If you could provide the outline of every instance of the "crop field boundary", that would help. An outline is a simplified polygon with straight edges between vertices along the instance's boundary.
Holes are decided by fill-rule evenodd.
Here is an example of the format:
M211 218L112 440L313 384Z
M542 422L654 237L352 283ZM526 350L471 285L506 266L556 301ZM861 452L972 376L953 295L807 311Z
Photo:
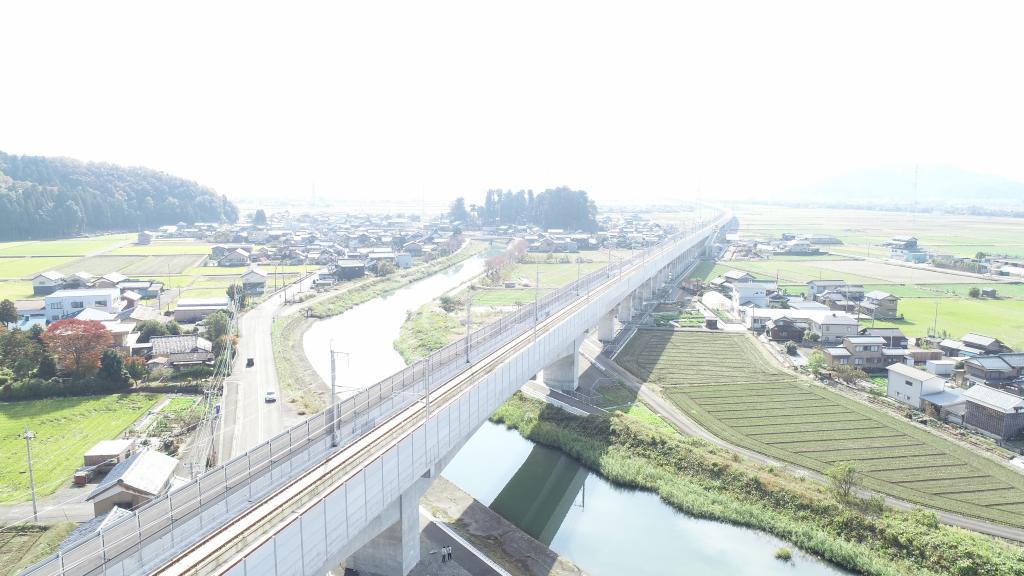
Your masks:
M705 428L726 442L824 474L835 462L850 461L860 470L862 486L920 505L1019 527L1024 526L1024 476L997 462L904 421L780 369L747 333L675 332L640 330L618 357L618 363L641 379L660 386L664 396Z

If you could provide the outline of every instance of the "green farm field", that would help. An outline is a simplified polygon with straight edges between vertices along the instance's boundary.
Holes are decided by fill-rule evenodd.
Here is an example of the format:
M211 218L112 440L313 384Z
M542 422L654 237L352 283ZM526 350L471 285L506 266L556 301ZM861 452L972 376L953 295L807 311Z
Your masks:
M844 242L842 246L828 247L831 252L867 257L869 245L873 258L884 254L877 244L897 235L911 235L917 237L925 249L957 256L973 256L978 252L1001 253L1024 258L1024 236L1021 232L1024 220L1013 218L981 217L961 215L925 214L839 209L798 208L748 205L737 208L741 237L758 238L778 238L782 232L832 234Z
M99 255L72 260L56 268L56 270L66 275L73 274L79 272L86 272L95 276L101 276L113 272L121 272L126 268L142 260L145 257L139 256L120 256Z
M24 568L29 566L56 551L58 545L78 526L73 522L60 522L52 525L36 524L25 524L14 526L8 526L0 528L0 576L13 576Z
M182 255L186 254L197 255L207 255L211 253L213 244L188 240L158 240L148 245L131 245L123 246L111 251L111 255L140 255L144 256L155 255Z
M113 248L121 244L134 240L135 235L122 233L91 237L61 240L16 242L0 243L0 256L31 256L35 257L54 256L84 256L96 252Z
M540 295L569 284L577 279L578 274L584 276L608 265L608 253L595 251L568 255L572 258L580 256L594 261L579 264L579 270L576 263L550 263L542 260L538 263L524 263L514 265L504 276L511 280L527 279L532 285L536 281L538 270L540 274ZM477 291L474 296L474 306L506 306L533 303L537 290L532 286L528 288L490 288ZM612 252L613 262L630 257L630 250L616 250Z
M15 258L0 258L0 278L15 279L29 279L36 274L53 269L58 268L67 263L77 259L74 257L17 257Z
M52 493L68 482L71 475L81 465L83 454L98 441L115 438L154 405L159 396L152 394L126 394L0 403L0 503L11 503L24 501L30 498L24 440L20 437L27 425L37 436L32 445L34 473L37 495L44 496Z
M32 298L33 292L31 282L27 281L0 281L0 300L6 299L15 300Z
M618 363L641 379L661 386L664 395L685 413L724 441L822 473L836 462L849 461L856 466L866 487L913 503L1014 526L1024 526L1024 475L882 412L805 381L777 367L749 335L740 333L674 332L640 330L618 357Z

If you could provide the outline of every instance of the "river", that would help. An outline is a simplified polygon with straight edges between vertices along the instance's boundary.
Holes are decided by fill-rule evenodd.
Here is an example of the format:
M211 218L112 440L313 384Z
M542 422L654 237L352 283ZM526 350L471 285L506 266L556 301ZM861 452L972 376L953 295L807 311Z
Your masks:
M829 576L847 573L804 554L782 540L757 531L688 516L668 507L655 494L615 487L558 451L533 444L515 432L487 421L465 445L443 472L447 478L542 542L596 576L630 574L635 576L682 574L704 575ZM305 354L324 381L330 383L330 348L349 354L338 358L338 383L347 387L366 387L403 368L405 362L392 347L407 314L483 272L485 256L481 254L383 297L376 298L335 317L315 323L304 335ZM780 546L793 550L793 561L785 564L773 557Z
M558 451L535 444L503 426L486 422L447 466L442 475L534 537L596 576L629 575L638 576L693 575L808 576L849 574L797 550L794 546L765 533L720 522L690 517L669 507L655 494L615 486L579 465L575 460ZM794 554L791 562L774 559L776 549L787 546Z
M486 253L481 253L453 266L398 290L391 294L370 300L334 317L316 322L304 333L303 346L306 356L323 381L330 385L330 350L333 342L334 350L346 353L337 357L338 385L348 388L365 388L406 367L403 358L392 346L409 311L414 311L437 297L483 273ZM348 396L343 391L338 396Z

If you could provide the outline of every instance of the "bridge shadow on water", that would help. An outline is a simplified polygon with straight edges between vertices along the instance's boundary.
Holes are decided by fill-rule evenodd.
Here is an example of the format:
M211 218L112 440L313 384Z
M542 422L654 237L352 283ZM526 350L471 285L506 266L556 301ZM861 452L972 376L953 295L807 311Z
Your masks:
M549 546L573 504L578 501L588 471L572 458L554 450L536 445L521 466L491 504L490 508L516 525L545 545Z

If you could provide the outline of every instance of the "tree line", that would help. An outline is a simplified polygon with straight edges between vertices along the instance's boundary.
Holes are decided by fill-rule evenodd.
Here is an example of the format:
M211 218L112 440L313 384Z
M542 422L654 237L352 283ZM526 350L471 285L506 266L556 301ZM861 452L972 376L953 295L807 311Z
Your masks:
M535 225L545 229L562 229L568 231L593 231L597 229L597 205L590 199L585 191L576 191L564 186L546 190L535 195L532 190L507 191L498 189L487 191L482 205L471 204L468 208L463 197L457 198L450 206L449 217L454 221L483 225Z
M156 377L157 373L150 374L143 358L125 355L116 349L112 334L101 322L70 319L54 322L45 329L35 324L29 330L7 329L6 325L17 321L16 307L9 299L0 302L0 401L24 400L33 398L70 396L117 392L129 389L136 382ZM229 341L237 346L236 336L231 334L230 313L219 310L207 317L203 337L211 340L217 363L229 362L226 352ZM183 334L182 328L174 321L163 323L156 320L138 322L139 343L148 343L153 337ZM175 378L209 376L212 370L208 365L173 374Z
M0 152L0 240L41 239L69 237L84 233L118 230L135 230L185 222L235 222L238 218L238 208L225 197L194 182L145 168L123 167L105 163L85 163L71 159L10 155Z

